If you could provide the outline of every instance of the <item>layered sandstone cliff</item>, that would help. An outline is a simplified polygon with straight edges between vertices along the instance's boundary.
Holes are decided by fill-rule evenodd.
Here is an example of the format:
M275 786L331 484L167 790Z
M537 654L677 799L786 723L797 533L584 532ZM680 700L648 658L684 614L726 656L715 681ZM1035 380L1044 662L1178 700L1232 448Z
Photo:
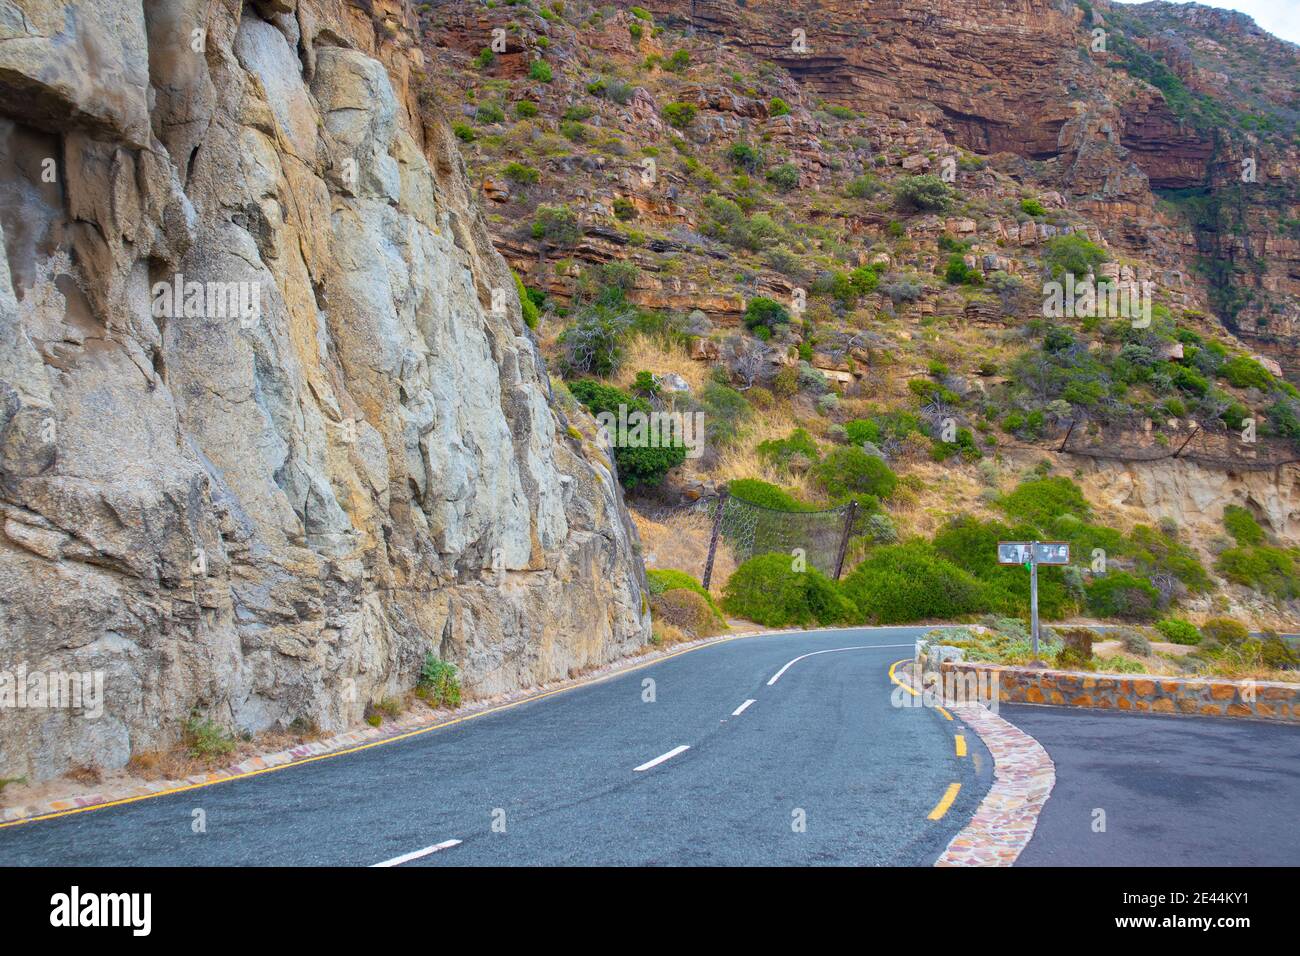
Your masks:
M93 721L62 710L5 710L0 718L0 776L49 777L81 762L120 767L133 752L168 746L191 711L249 733L301 719L332 730L359 719L367 703L410 686L429 650L460 666L468 690L484 695L548 680L636 649L649 633L637 539L606 463L573 440L521 315L508 269L493 248L446 127L417 104L420 51L411 45L412 13L400 0L16 0L0 8L0 221L6 254L0 265L0 667L105 673L105 716ZM191 301L184 282L253 294L255 314L224 314L213 294ZM159 296L160 285L181 283L181 296Z

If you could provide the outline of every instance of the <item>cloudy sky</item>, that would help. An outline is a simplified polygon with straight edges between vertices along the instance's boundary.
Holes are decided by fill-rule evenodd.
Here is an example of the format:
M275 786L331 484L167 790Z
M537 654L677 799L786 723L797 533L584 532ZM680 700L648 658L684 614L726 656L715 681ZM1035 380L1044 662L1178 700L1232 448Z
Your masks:
M1277 36L1300 45L1300 0L1200 0L1207 5L1239 11L1252 17L1259 26ZM1120 0L1120 2L1134 2L1134 0Z

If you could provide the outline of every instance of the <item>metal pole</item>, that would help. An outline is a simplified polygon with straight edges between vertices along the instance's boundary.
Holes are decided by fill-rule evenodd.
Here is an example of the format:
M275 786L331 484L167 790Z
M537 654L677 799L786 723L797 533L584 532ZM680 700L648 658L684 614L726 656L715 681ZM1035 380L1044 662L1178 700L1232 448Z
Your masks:
M1036 551L1037 542L1032 542L1030 556L1031 594L1031 630L1032 654L1034 661L1038 661L1039 651L1039 622L1038 599L1038 581Z
M838 581L841 575L844 561L846 556L847 546L853 526L858 505L857 499L852 499L846 512L845 522L839 547L834 575L834 580Z
M707 591L710 585L718 539L720 534L723 514L729 493L727 488L723 487L718 494L717 509L714 517L705 569L702 581L702 587Z

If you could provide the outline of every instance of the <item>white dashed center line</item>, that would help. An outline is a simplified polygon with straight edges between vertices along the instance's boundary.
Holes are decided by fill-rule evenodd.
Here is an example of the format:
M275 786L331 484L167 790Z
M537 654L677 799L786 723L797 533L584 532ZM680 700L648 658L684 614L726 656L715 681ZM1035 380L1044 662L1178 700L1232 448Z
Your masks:
M737 709L732 712L732 717L737 716L744 712L749 706L756 702L754 699L748 699L740 705Z
M679 745L679 746L641 765L634 768L634 772L640 772L648 770L664 762L689 749L689 745Z
M421 858L458 845L463 842L458 839L450 839L441 843L372 865L372 868L378 868L395 867L410 861Z

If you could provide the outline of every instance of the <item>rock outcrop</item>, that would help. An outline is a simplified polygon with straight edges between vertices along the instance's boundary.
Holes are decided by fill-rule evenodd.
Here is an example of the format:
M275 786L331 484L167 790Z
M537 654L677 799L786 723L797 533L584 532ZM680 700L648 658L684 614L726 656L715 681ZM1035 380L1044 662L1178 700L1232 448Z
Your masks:
M5 251L0 277L0 669L105 673L105 714L95 721L56 709L4 710L0 732L0 775L43 779L85 762L118 767L136 752L169 746L192 711L247 733L306 720L328 731L358 720L367 704L411 686L428 651L460 666L467 689L482 696L552 679L635 650L649 635L638 540L608 466L575 443L521 314L508 268L494 250L448 130L415 95L422 54L412 43L413 13L401 0L14 0L0 16L0 219Z

